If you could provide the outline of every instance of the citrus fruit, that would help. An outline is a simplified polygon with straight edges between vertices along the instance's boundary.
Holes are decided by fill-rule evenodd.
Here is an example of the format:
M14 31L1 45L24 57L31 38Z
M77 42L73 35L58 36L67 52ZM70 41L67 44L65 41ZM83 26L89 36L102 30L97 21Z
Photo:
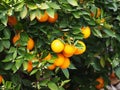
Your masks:
M86 50L86 46L84 42L82 41L78 41L77 45L78 44L82 46L78 48L77 46L76 49L74 53L74 55L78 55L83 54Z
M61 66L64 62L65 57L61 54L57 54L57 58L55 59L54 64L56 66Z
M66 57L65 56L64 62L60 67L61 69L65 69L69 67L70 63L70 59Z
M34 40L31 38L30 37L27 43L27 48L28 50L32 50L34 47Z
M53 70L57 67L53 64L47 67L49 70Z
M50 53L48 53L48 55L44 58L42 59L45 60L50 60L52 57Z
M32 70L33 68L32 61L28 61L27 68L27 72L33 71Z
M100 17L101 13L101 9L99 8L97 8L96 18Z
M116 78L116 76L114 72L113 72L110 74L110 78Z
M58 18L58 14L56 13L55 12L54 17L50 17L49 15L48 20L48 22L53 23L55 23Z
M2 83L3 79L2 75L0 75L0 85Z
M40 18L37 17L37 20L40 22L46 22L48 19L48 15L46 11L45 10L43 15L42 13Z
M104 86L104 79L101 77L100 77L95 80L99 83L95 86L97 89L102 89Z
M62 52L64 48L64 43L58 39L54 40L51 44L51 48L53 52L58 53Z
M17 20L15 16L8 16L8 25L13 26L15 26L17 24Z
M63 55L66 57L70 57L74 54L75 50L75 47L73 45L65 44L63 51Z
M15 35L12 40L13 44L15 44L20 38L20 33L19 33Z
M90 27L88 26L86 27L82 27L81 29L81 33L82 33L84 38L86 38L90 37L91 33Z

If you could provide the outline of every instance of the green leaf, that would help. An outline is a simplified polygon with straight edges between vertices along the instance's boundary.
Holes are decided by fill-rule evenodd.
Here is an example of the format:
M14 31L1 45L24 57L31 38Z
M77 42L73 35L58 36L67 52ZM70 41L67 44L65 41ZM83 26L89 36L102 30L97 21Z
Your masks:
M69 4L71 4L73 6L78 6L77 0L67 0Z
M15 50L13 54L13 58L14 60L17 56L17 50Z
M15 65L18 70L21 66L23 62L23 60L16 60Z
M28 3L27 6L30 10L34 10L38 8L36 4L34 3Z
M103 30L108 36L115 37L116 37L116 35L114 31L105 29Z
M28 11L26 6L25 5L22 9L22 12L21 10L20 15L22 19L26 17Z
M10 46L10 41L9 40L5 40L3 41L2 42L3 46L8 49Z
M7 25L8 18L6 14L5 17L4 15L1 19L1 21L6 27Z
M46 10L48 14L50 17L54 18L54 17L55 12L54 9L50 8Z
M14 7L16 12L17 11L21 11L25 3L23 2L19 2L21 3L17 3Z
M105 64L105 60L102 58L101 57L100 62L101 65L104 69Z
M116 74L119 79L120 79L120 66L116 68L115 71Z
M38 8L43 9L41 10L45 10L49 8L49 7L46 3L42 3L40 4L36 4Z
M13 60L12 58L13 58L11 54L8 54L5 59L2 60L2 62L9 62Z
M71 63L69 67L69 69L78 69Z
M68 69L62 69L62 71L67 79L68 77L69 79L69 73Z
M36 15L36 12L35 11L31 11L30 14L30 19L31 21L35 19Z
M64 80L66 81L62 81L61 86L63 86L69 82L71 81L69 80Z
M2 41L0 41L0 52L2 52L4 48L2 44Z
M33 71L29 74L31 75L35 74L38 70L39 69L36 69L32 70Z
M4 29L4 31L3 32L5 37L3 38L6 39L10 39L11 33L9 29Z
M45 79L45 80L40 81L40 86L47 86L47 84L50 80L49 79Z
M54 2L48 2L48 4L47 2L48 6L54 9L60 9L60 6L58 5Z
M92 31L93 34L98 37L102 38L102 36L101 31L94 28Z
M13 66L14 64L10 62L11 63L6 63L4 66L5 71L6 70L10 70Z
M48 81L48 86L50 90L58 90L58 87L54 82L50 81L49 83Z

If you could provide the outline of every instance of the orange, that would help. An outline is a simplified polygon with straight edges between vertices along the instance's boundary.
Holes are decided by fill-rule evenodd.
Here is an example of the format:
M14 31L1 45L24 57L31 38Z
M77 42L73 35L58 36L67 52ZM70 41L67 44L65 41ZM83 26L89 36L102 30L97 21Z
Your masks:
M64 48L64 43L58 39L54 40L51 44L51 48L53 52L58 53L62 52Z
M27 68L27 72L33 71L32 70L33 68L32 61L28 61Z
M110 74L110 78L116 78L116 76L114 72L113 72Z
M104 23L105 21L105 19L103 17L100 21L100 23Z
M99 84L98 83L95 87L98 89L102 89L104 86L104 79L101 77L97 78L96 80Z
M78 55L83 54L86 50L86 46L84 42L80 41L77 42L79 43L76 43L82 45L82 47L80 48L76 47L76 51L75 49L74 55Z
M75 47L73 45L65 44L65 46L63 50L63 55L66 57L70 57L74 54L75 50Z
M2 83L3 79L2 75L0 75L0 85Z
M57 67L53 64L49 66L48 67L49 70L53 70Z
M34 40L31 38L29 38L27 45L27 49L30 50L32 50L34 47Z
M48 22L53 23L55 23L58 18L58 14L56 13L55 12L54 17L50 17L49 15L48 20Z
M64 62L60 67L61 69L65 69L69 67L70 63L70 59L66 57L65 56Z
M81 29L81 33L82 33L84 38L86 39L86 38L90 37L91 33L90 27L88 26L86 27L82 27Z
M50 60L52 57L50 53L44 58L42 59L44 60Z
M15 44L20 38L20 33L19 33L15 35L12 40L13 44Z
M90 12L91 17L94 17L94 13L92 12Z
M8 25L13 26L15 26L17 24L17 20L15 16L8 16Z
M46 22L48 19L48 15L46 11L45 10L44 15L43 13L39 19L37 16L37 20L40 22Z
M61 54L57 54L57 58L55 59L54 64L56 66L61 66L64 62L65 57Z
M101 13L101 9L99 8L97 8L96 18L100 17Z

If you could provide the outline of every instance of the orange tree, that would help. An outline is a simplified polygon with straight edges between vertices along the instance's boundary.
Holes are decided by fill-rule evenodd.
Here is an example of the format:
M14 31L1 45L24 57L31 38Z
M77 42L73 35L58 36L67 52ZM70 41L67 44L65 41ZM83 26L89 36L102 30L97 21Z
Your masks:
M110 80L109 79L110 74L114 72L119 79L120 77L120 69L119 65L120 61L120 46L119 48L120 40L120 12L120 1L118 0L65 0L1 0L0 3L0 88L4 90L10 89L13 90L29 90L33 89L38 90L70 90L94 90L103 88L107 88L105 86L109 84Z

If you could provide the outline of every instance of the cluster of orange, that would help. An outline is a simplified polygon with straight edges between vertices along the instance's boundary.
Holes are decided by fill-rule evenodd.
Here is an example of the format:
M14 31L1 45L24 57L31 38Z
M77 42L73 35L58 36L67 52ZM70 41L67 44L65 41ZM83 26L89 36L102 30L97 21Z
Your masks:
M65 69L69 67L70 63L70 61L69 57L73 56L74 55L78 55L83 54L86 50L86 46L84 42L83 41L79 41L78 40L77 45L81 45L82 47L81 49L79 46L79 49L76 45L65 43L64 43L59 39L55 39L57 40L53 40L51 44L51 48L53 52L57 54L57 57L52 65L48 66L49 71L50 70L54 70L56 67L60 67L61 69ZM90 36L91 32L90 28L88 26L86 27L82 27L81 29L81 33L82 33L84 38L88 38ZM50 57L50 54L48 54L48 57Z
M57 22L56 21L58 18L58 14L56 13L55 12L54 17L50 17L47 12L48 11L44 11L44 12L40 17L36 17L36 19L40 22L45 22L47 21L51 23Z

